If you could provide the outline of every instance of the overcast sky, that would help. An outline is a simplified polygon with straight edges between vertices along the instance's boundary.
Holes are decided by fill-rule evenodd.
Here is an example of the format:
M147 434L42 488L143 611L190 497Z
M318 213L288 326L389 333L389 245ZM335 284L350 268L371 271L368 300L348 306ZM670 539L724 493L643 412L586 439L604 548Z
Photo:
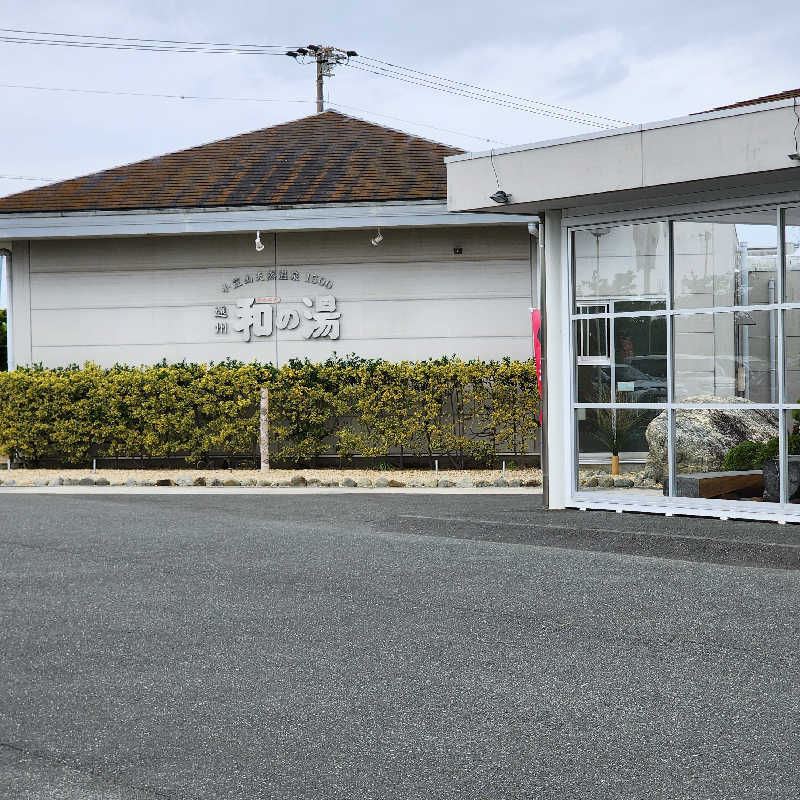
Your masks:
M633 2L576 0L558 3L412 2L375 3L352 0L288 2L138 0L132 3L109 0L0 0L2 27L57 32L295 46L310 43L332 44L391 62L526 97L634 122L672 117L743 99L800 86L800 4L778 0L759 8L751 2ZM0 174L59 179L102 169L314 113L314 70L284 57L103 51L0 43L0 83L51 87L265 98L276 102L214 102L62 93L0 87L3 112L0 134ZM341 67L329 84L332 105L359 116L473 150L487 149L487 141L434 129L441 128L512 144L580 133L591 128L448 95ZM0 179L0 195L37 185L33 181Z

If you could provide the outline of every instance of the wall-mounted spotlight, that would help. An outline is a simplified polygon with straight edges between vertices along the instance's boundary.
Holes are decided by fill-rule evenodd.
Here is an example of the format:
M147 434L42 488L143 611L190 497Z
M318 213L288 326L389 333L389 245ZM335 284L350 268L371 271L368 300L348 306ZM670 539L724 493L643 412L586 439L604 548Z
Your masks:
M378 227L376 235L372 237L370 241L372 246L376 247L381 244L384 238L381 232L380 227Z
M800 163L800 152L796 152L788 155L788 158L796 162Z
M264 250L265 246L261 240L260 235L260 231L258 231L254 242L256 251L260 252Z
M501 189L498 189L496 192L489 196L492 201L499 204L507 204L510 202L511 196Z

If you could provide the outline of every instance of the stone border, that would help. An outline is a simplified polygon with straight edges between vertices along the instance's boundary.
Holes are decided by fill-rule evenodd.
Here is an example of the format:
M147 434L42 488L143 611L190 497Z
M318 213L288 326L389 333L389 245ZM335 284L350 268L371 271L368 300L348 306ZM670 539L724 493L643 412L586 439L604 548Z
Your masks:
M347 477L339 481L325 481L315 478L307 478L298 474L288 479L275 481L251 478L241 480L230 478L223 480L219 478L208 480L201 476L193 479L185 478L138 479L130 478L122 484L113 484L105 477L98 477L35 479L32 484L18 484L14 478L0 478L0 487L22 489L56 489L61 487L87 489L94 487L112 487L116 489L157 488L175 487L200 489L209 488L339 489L488 489L521 488L535 489L541 487L541 481L535 478L526 480L518 478L505 479L501 476L491 482L487 480L462 478L457 481L443 478L432 481L401 481L393 478L381 477L374 481L364 478L356 479Z

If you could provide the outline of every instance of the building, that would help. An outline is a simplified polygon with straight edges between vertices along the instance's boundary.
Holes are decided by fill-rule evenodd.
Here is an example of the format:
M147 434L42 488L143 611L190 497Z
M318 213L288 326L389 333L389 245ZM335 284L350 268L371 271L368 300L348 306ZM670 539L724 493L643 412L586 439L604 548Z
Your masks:
M547 503L553 508L599 508L800 521L800 454L795 433L800 414L800 92L796 90L678 119L476 154L448 156L448 207L454 212L530 214L543 218L539 240L544 342L544 464ZM664 474L664 494L588 487L579 481L582 465L608 457L609 428L625 431L631 420L655 421L626 442L631 459L639 453ZM723 419L745 439L749 430L776 437L776 453L757 468L715 474L687 466L689 449L705 446L703 422ZM489 198L501 187L510 201L500 206ZM764 491L745 491L761 482Z
M233 359L281 364L292 358L327 359L333 352L397 360L456 355L468 358L528 358L532 356L530 314L537 278L527 216L448 213L444 158L459 150L331 111L310 117L122 167L0 198L0 243L9 266L10 360L12 366L39 363L49 367L92 361L101 365Z

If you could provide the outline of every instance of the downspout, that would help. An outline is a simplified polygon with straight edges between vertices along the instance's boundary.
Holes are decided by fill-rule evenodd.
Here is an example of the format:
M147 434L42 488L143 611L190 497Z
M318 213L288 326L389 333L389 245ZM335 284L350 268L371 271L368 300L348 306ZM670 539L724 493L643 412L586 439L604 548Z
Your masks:
M0 255L3 259L5 268L5 288L7 307L6 319L7 329L7 358L8 372L13 371L16 367L14 359L13 334L12 269L12 253L9 249L3 248L0 251Z

